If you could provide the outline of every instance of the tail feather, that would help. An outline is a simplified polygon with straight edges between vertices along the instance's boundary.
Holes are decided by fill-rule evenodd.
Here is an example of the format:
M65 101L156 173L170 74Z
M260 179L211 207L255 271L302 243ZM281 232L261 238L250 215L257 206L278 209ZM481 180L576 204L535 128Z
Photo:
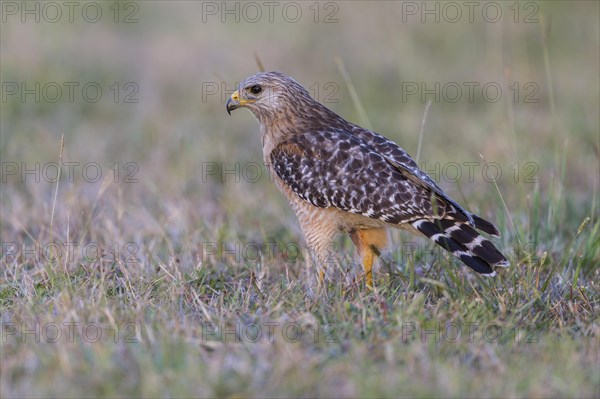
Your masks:
M500 234L498 230L495 225L488 221L474 214L472 214L472 215L475 225L476 228L486 233L496 236L496 237L500 237Z
M412 223L413 227L445 249L457 257L464 263L477 272L486 275L491 276L495 275L494 267L507 267L509 262L492 243L480 234L472 227L460 220L447 218L430 220L424 219L418 220ZM487 233L496 235L500 234L494 225L474 215L475 227Z

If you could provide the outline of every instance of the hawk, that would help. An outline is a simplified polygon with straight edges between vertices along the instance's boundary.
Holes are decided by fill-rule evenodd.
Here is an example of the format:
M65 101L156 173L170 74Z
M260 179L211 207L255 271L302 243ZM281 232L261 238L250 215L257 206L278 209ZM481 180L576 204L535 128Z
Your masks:
M492 223L466 210L450 197L425 173L421 170L407 152L385 137L349 122L312 98L306 89L293 79L278 72L264 72L248 77L231 96L226 103L228 113L240 107L248 108L258 120L262 137L264 161L276 184L293 208L322 280L327 264L333 261L332 244L337 233L344 232L349 234L361 259L367 285L372 287L372 267L374 260L387 244L387 229L391 227L407 229L431 239L478 273L489 276L495 276L495 266L507 267L509 262L494 245L476 230L499 237L499 231Z

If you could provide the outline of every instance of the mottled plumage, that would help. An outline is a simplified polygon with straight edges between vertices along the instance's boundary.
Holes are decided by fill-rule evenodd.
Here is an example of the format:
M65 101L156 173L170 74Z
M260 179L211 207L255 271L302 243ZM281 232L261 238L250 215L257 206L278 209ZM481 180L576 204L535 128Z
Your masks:
M254 75L245 80L227 102L227 112L240 107L249 108L259 120L263 141L263 157L279 188L290 202L298 218L307 242L320 267L331 261L331 247L335 234L341 231L349 233L362 258L368 284L372 285L371 270L373 259L387 242L386 227L398 227L418 231L452 253L474 270L485 275L495 275L494 266L508 266L508 262L492 243L479 234L475 228L494 235L500 235L493 224L467 211L452 199L426 174L420 170L412 158L401 148L383 136L348 122L310 97L309 93L294 80L278 72L269 72Z

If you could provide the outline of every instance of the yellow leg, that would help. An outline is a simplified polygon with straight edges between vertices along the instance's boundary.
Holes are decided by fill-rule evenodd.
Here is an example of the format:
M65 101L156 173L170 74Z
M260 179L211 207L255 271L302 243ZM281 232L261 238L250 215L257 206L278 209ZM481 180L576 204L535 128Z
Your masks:
M325 270L324 268L320 268L318 271L318 281L319 285L322 285L324 282L325 274Z
M387 244L387 234L385 229L364 229L362 230L355 230L350 232L350 236L357 249L358 253L361 258L367 287L373 288L372 268L374 259L378 254L380 250L384 248Z
M374 257L373 250L372 252L369 248L362 257L362 261L363 267L365 274L366 285L371 288L373 287L372 268Z

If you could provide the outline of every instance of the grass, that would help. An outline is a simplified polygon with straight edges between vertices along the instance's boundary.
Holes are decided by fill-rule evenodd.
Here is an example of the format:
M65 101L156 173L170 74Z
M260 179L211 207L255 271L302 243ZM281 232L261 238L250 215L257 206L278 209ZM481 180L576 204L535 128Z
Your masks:
M416 277L414 282L383 274L377 280L377 289L371 293L362 285L340 279L319 290L307 286L302 261L291 271L283 261L256 265L231 262L208 262L193 266L177 258L149 262L152 267L107 260L84 264L66 271L55 265L15 265L6 271L2 297L4 321L3 362L3 389L11 396L314 396L464 396L479 392L486 396L593 396L598 384L598 296L597 277L584 256L565 256L566 266L552 260L556 253L537 261L525 254L518 257L511 268L494 280L483 280L440 259L425 277ZM598 224L575 240L569 253L597 253ZM159 242L146 255L163 252ZM57 328L66 335L54 342ZM25 332L39 326L39 335ZM67 323L78 323L71 332Z
M139 24L115 26L111 20L92 25L3 23L2 81L96 81L107 93L99 103L6 100L1 103L0 148L3 169L0 208L1 265L0 276L0 397L600 397L599 287L600 239L598 153L599 56L598 3L538 2L547 25L466 23L444 24L397 23L398 4L386 1L378 9L365 3L340 3L339 24L244 24L198 23L200 3L140 3ZM512 262L493 279L479 277L425 241L396 230L375 277L375 290L364 287L349 238L333 243L340 259L323 288L317 286L294 215L265 173L256 121L242 110L228 118L220 93L206 97L202 83L218 83L219 90L256 71L256 56L269 69L282 69L324 98L333 82L338 101L326 104L351 121L363 120L419 157L421 165L463 206L495 221L503 236L493 240ZM430 102L414 97L402 102L401 82L505 82L536 83L538 103L503 101ZM114 102L109 87L115 82L137 82L139 103ZM485 165L498 165L503 175L494 180L484 173ZM271 28L286 34L281 44L272 47ZM48 164L63 162L58 182ZM83 171L93 161L103 173L95 182L93 168ZM378 20L377 29L361 29L370 20ZM293 61L320 58L324 64ZM457 164L462 175L455 178L451 171ZM86 45L94 40L100 47L92 51ZM78 162L70 172L64 162ZM22 177L23 164L33 173ZM18 35L19 45L7 39Z

